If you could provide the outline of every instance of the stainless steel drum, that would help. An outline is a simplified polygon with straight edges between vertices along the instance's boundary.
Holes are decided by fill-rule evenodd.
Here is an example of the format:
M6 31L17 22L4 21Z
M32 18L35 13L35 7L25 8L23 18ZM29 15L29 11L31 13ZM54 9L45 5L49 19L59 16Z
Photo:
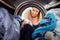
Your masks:
M23 11L27 8L30 7L34 7L40 10L42 14L42 16L43 18L46 12L46 11L44 7L41 3L34 1L24 1L26 2L21 2L23 3L19 4L15 11L15 15L20 15L21 16Z

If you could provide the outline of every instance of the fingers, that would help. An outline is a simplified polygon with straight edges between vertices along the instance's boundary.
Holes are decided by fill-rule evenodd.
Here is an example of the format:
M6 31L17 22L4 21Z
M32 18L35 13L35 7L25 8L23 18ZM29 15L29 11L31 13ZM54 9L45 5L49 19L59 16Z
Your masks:
M21 23L21 28L23 28L26 23L27 22L23 20Z
M21 28L23 28L25 24L29 24L32 25L32 24L29 20L25 19L26 20L23 20L21 24Z
M32 25L31 21L27 19L25 20L26 22L26 24L28 24Z

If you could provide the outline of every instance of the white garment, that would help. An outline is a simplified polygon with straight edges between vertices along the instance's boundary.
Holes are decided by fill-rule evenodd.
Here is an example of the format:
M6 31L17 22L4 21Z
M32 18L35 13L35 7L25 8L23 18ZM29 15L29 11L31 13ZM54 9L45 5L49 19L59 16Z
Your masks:
M48 11L46 12L52 12L55 16L57 20L56 28L55 29L59 39L60 40L60 8L54 8L56 9L51 9Z

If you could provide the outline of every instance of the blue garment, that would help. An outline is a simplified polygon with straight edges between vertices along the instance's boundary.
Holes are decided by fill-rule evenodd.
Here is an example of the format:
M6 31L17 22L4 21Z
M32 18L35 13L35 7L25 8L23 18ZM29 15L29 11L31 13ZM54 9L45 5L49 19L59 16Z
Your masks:
M7 10L3 8L0 8L0 40L19 40L20 32L20 25L18 21L15 17L10 14L9 14ZM21 21L21 20L20 19L20 21Z
M39 24L41 24L39 25L45 24L45 25L34 30L34 31L32 35L33 39L35 35L36 36L38 33L42 33L40 34L47 32L47 31L51 31L55 29L57 19L56 21L56 19L54 15L52 14L54 13L48 12L47 13L44 18L50 18L50 23L48 20L44 19L41 20Z

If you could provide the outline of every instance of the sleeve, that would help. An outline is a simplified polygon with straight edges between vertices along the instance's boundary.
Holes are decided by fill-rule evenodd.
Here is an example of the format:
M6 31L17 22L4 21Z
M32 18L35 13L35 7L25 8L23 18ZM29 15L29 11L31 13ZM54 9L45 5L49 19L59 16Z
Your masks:
M5 19L4 20L5 15L2 9L4 8L0 8L0 40L2 40L4 36L5 30L4 24L3 23Z
M20 31L20 27L19 29L20 26L17 24L19 24L17 20L16 20L10 15L9 14L7 10L3 8L0 8L0 31L1 29L0 33L4 33L3 34L2 38L1 36L2 40L18 40L20 35L19 36L20 32L19 34Z

